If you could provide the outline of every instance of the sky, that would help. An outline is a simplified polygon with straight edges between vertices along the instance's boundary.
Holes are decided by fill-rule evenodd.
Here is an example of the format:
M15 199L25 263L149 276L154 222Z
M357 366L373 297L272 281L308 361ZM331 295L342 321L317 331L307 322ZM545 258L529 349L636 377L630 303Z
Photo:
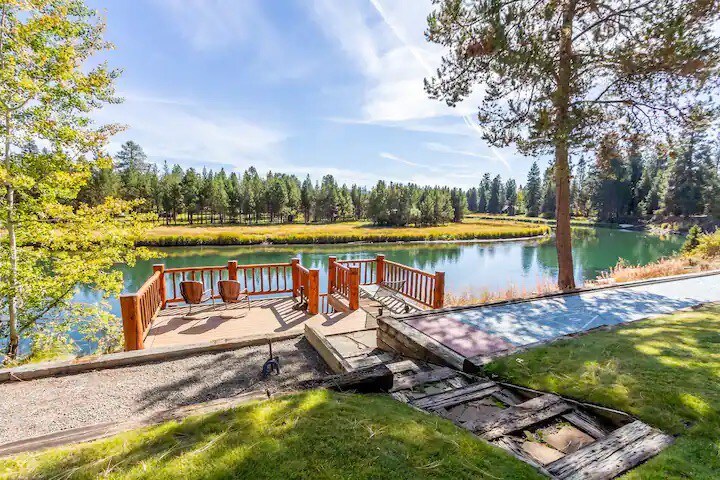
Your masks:
M262 175L268 170L318 178L330 173L341 183L371 186L380 179L426 185L446 185L467 188L478 184L484 172L515 178L523 184L533 159L519 154L512 148L496 149L483 142L475 114L483 93L478 90L454 109L428 97L423 89L423 78L431 75L439 64L443 48L425 41L424 30L432 2L427 0L89 0L107 22L106 37L116 48L103 56L111 66L124 71L117 83L117 93L125 99L122 104L105 106L97 115L98 122L120 122L128 128L114 138L109 148L115 152L126 139L138 142L154 163L240 172L254 165Z

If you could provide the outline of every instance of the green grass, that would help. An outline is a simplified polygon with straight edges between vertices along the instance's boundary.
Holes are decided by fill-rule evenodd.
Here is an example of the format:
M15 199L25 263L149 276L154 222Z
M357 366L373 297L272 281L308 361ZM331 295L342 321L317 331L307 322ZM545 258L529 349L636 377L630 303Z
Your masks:
M571 340L565 340L496 361L488 366L488 370L509 382L623 410L669 433L680 435L675 444L655 458L625 475L629 479L720 479L720 306L714 305L690 312L681 312L663 317L636 322L611 331L591 333Z
M493 220L474 218L470 218L463 222L437 226L417 227L377 227L365 222L343 222L328 224L312 224L236 225L217 226L197 225L159 226L152 229L138 244L146 246L232 245L275 244L332 244L354 242L436 241L519 238L543 235L551 232L547 225L537 225L500 219Z
M419 478L476 479L525 479L542 478L536 471L501 450L480 441L469 433L438 417L419 412L386 396L342 394L316 390L263 402L252 403L238 408L135 431L87 444L0 460L0 478L125 479L306 479L415 479Z

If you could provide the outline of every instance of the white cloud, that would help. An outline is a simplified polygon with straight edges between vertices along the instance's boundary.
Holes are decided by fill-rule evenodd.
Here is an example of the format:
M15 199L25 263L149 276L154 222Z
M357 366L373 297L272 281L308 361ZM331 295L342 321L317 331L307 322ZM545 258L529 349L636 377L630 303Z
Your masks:
M405 159L391 153L385 152L381 152L379 155L380 157L410 166L425 168L428 166L413 162Z
M280 162L280 146L288 135L279 128L264 124L218 109L205 107L183 99L161 98L141 93L121 93L126 99L122 104L106 106L95 115L99 122L126 124L130 128L115 138L111 148L115 149L123 140L132 139L143 145L149 157L156 162L168 161L191 165L214 164L227 165L242 169L252 164Z
M450 115L455 116L471 113L474 108L472 98L453 109L438 101L429 99L423 87L423 78L432 74L434 66L438 65L443 52L441 47L426 42L423 35L426 18L431 8L430 2L417 0L396 2L386 5L376 0L349 0L341 2L330 0L315 0L313 4L315 17L327 36L339 45L366 80L362 111L362 119L375 123L400 122Z

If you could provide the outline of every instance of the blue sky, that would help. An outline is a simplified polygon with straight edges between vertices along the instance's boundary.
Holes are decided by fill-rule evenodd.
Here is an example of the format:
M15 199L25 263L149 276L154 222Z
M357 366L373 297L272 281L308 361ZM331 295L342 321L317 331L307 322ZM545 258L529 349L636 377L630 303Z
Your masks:
M432 6L428 0L93 0L89 1L108 21L107 38L117 47L107 55L110 64L125 71L116 86L125 103L106 107L98 115L99 121L124 123L129 127L110 144L113 152L128 138L140 142L152 161L241 172L252 164L262 173L272 170L317 178L326 173L334 174L339 182L372 185L379 179L466 187L477 185L484 171L524 181L532 159L517 154L514 149L492 149L481 139L474 114L481 97L480 91L454 109L426 97L421 82L439 64L442 48L424 41L425 19Z

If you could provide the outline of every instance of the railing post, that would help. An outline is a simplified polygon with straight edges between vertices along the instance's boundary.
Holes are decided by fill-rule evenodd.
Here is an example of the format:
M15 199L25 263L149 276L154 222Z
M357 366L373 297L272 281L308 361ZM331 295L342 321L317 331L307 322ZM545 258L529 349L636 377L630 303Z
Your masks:
M309 269L308 290L307 296L308 300L308 313L313 314L319 314L319 269Z
M137 295L120 295L121 314L123 323L123 330L125 341L125 351L136 350L140 350L144 348L142 335L143 329L141 323L141 318L139 298Z
M385 255L379 253L376 257L376 283L378 284L382 283L385 279Z
M353 311L358 310L359 306L359 267L350 267L349 272L349 300L349 308Z
M337 277L336 272L335 263L337 259L335 256L328 256L328 295L332 294L335 290Z
M299 258L292 258L291 261L292 286L292 294L294 298L299 296L300 281L299 268L299 262L300 262Z
M442 308L444 305L445 276L445 272L435 272L434 298L434 308Z
M238 269L238 262L235 260L231 260L229 261L228 262L228 279L237 281L238 277L237 273Z
M165 264L157 264L153 266L153 271L160 273L159 283L159 287L161 298L161 309L165 309L167 301L166 294L165 268Z

